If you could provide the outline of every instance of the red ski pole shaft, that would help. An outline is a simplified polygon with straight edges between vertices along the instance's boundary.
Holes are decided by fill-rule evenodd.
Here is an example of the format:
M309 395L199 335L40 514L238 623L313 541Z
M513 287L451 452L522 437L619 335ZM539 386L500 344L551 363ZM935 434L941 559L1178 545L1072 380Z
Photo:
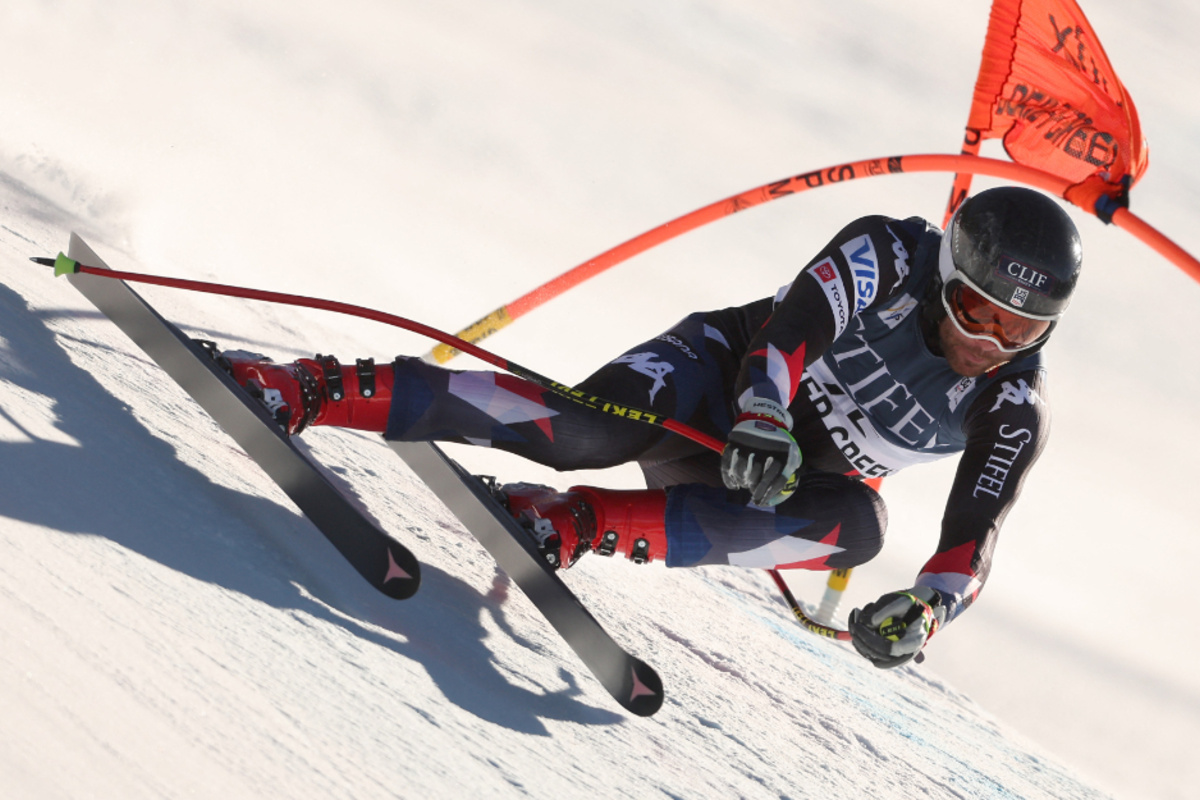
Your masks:
M841 641L848 641L851 637L850 633L819 622L808 616L801 606L778 570L769 568L768 572L791 609L798 622L809 631L828 638Z
M540 386L553 393L601 412L639 422L658 426L694 441L719 453L724 447L720 441L685 424L657 413L623 404L619 404L560 383L491 352L430 326L386 312L332 300L191 280L113 270L88 266L60 254L56 260L33 258L36 263L54 267L56 275L75 273L191 291L322 310L371 320L419 334L456 348L487 363Z
M83 273L100 277L244 299L318 309L376 321L422 335L456 348L485 362L538 385L554 393L598 411L661 427L718 452L723 451L723 443L683 423L645 410L618 404L557 382L457 337L413 320L373 309L326 299L191 280L113 270L88 266L60 254L57 259L33 258L34 262L55 268L55 275ZM768 570L797 619L807 630L832 639L845 640L850 634L818 622L807 616L778 572Z

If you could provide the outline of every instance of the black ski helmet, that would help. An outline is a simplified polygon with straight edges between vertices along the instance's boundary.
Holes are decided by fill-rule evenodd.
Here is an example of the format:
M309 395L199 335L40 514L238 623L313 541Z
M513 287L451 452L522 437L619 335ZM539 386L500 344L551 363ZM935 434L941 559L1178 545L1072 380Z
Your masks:
M999 187L984 191L966 200L954 215L942 241L940 263L942 304L946 304L958 282L964 283L1004 310L1029 319L1051 321L1051 326L1033 347L1044 343L1067 307L1078 279L1082 263L1081 241L1075 225L1061 206L1047 195L1022 187Z

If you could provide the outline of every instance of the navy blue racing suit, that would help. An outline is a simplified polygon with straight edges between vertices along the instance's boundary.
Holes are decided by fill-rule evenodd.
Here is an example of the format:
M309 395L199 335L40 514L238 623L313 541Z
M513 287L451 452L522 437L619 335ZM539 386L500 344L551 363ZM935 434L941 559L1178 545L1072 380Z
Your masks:
M849 224L774 296L742 306L692 314L655 339L633 347L598 370L577 387L583 392L675 419L723 441L733 425L740 399L748 395L773 399L788 408L803 459L797 491L773 509L751 505L747 490L729 491L721 484L719 454L661 428L589 409L522 379L494 372L445 370L412 358L398 358L388 439L453 441L502 449L562 471L638 462L650 486L667 488L668 567L726 564L766 568L839 569L863 564L880 552L887 521L883 500L862 479L888 476L907 466L962 453L946 506L939 545L915 581L940 590L951 620L974 600L986 580L998 531L1049 434L1045 373L1040 352L1017 359L975 379L953 373L938 347L936 285L940 230L922 220L870 216Z

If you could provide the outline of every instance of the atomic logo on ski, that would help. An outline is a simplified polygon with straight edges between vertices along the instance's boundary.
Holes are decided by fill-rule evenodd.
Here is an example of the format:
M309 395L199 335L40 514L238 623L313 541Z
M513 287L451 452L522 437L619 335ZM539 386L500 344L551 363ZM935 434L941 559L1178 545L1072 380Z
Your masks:
M394 579L405 580L412 580L413 576L400 567L395 558L390 548L387 550L388 560L388 569L382 583L386 583Z
M629 699L630 705L639 698L644 696L653 697L657 697L659 693L649 687L639 679L635 668L631 668L631 672L633 684L632 692Z
M432 443L389 441L390 446L478 540L575 653L617 703L634 714L647 717L660 709L664 699L661 679L652 667L629 653L613 639L542 557L529 534L497 499L487 483L469 473Z

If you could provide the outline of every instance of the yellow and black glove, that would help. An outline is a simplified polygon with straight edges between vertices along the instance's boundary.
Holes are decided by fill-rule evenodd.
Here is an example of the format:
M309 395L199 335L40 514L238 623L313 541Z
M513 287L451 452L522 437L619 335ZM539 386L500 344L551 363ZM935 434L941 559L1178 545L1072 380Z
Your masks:
M945 620L946 610L939 592L929 587L916 587L909 590L885 594L878 600L850 613L849 628L853 643L858 652L880 668L893 668L904 664L915 658Z

